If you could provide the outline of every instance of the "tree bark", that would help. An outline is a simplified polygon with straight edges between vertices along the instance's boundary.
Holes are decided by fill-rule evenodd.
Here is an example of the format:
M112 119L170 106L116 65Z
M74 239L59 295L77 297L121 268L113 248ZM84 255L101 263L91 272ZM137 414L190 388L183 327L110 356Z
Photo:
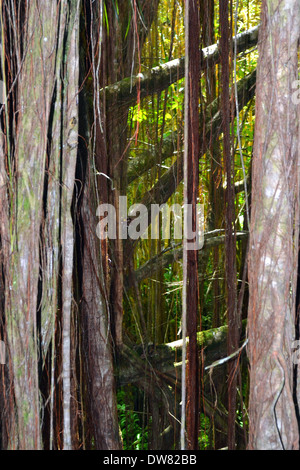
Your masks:
M252 216L250 237L249 268L250 296L248 333L249 337L250 381L250 394L249 415L250 425L249 448L266 450L297 449L299 445L298 427L293 396L292 342L295 337L295 307L297 260L298 256L299 190L299 142L298 138L299 114L296 105L292 102L293 84L298 74L298 56L300 21L299 0L264 0L262 6L262 23L260 32L256 108L256 118L253 166L252 203Z
M38 449L42 447L41 435L38 369L39 356L37 316L38 304L38 285L40 270L40 233L43 215L44 172L49 155L47 145L48 127L52 114L52 100L55 86L56 68L56 54L51 52L56 49L59 22L66 24L63 15L52 3L39 4L33 1L20 11L13 3L4 2L1 23L5 40L4 48L7 52L7 60L11 67L2 70L7 95L10 87L14 82L9 99L5 101L5 113L4 117L6 137L1 156L2 203L1 208L1 235L4 257L5 287L5 310L7 337L10 355L10 371L14 386L14 394L16 405L16 425L11 428L9 434L10 440L9 447L23 449ZM14 44L14 52L10 48L11 40ZM19 20L28 27L21 28ZM18 108L17 116L12 112ZM16 12L20 15L17 19Z
M105 286L103 270L101 268L100 245L95 232L96 221L94 216L96 207L93 203L95 195L92 199L92 192L87 183L84 192L81 213L82 245L82 292L81 309L82 315L83 341L86 363L87 388L89 393L89 407L91 411L91 421L95 439L95 445L97 450L121 450L121 444L118 427L115 386L113 368L113 361L108 310L108 301L107 286Z
M220 16L220 22L221 36L220 43L222 56L221 61L222 70L221 77L221 84L222 88L221 95L222 124L223 134L223 151L226 180L225 205L225 224L226 228L225 245L225 264L227 295L227 318L229 330L228 339L228 356L237 349L239 338L239 325L237 315L237 305L236 288L237 284L236 269L236 246L235 223L234 160L232 153L231 137L230 133L231 119L230 82L230 71L229 64L230 60L229 49L229 39L231 36L229 25L229 2L225 0L219 0ZM228 372L228 450L235 450L236 391L237 389L237 376L238 362L235 360L229 363Z
M71 211L74 187L78 139L78 99L79 73L79 30L80 0L72 0L71 4L62 3L63 10L68 19L66 26L68 34L67 45L64 52L66 59L66 75L63 88L63 93L65 109L63 115L64 122L63 127L65 131L62 141L65 149L62 162L61 220L62 271L62 361L63 397L63 450L72 450L71 417L71 323L73 292L73 265L74 243L74 229Z
M200 55L199 51L200 31L199 4L198 0L187 0L186 5L185 19L186 35L185 93L185 119L184 142L184 198L185 210L191 205L191 211L188 215L184 211L184 227L190 226L194 234L194 239L183 239L183 309L182 324L186 323L186 330L189 340L187 350L188 366L187 364L186 429L187 447L191 450L198 450L199 420L199 387L200 375L197 342L197 332L200 311L199 300L198 257L198 239L200 227L197 218L197 205L199 201L199 163L200 147L199 110L200 88ZM183 380L182 387L185 387L184 379L185 375L183 370ZM182 397L182 407L186 406ZM182 330L185 331L185 325ZM195 247L191 248L194 243Z

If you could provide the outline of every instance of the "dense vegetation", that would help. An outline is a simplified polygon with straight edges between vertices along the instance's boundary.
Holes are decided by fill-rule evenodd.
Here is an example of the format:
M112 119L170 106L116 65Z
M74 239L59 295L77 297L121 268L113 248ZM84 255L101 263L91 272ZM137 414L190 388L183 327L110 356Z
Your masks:
M7 356L1 358L0 403L0 436L2 449L198 449L298 448L299 438L297 367L292 362L292 341L299 338L299 291L297 287L299 204L297 161L299 150L299 112L289 101L299 74L299 0L34 0L30 2L3 0L0 4L2 105L0 109L0 295L1 335ZM188 250L186 240L178 235L179 212L188 201L192 207L190 218L195 229L197 203L202 206L201 249ZM120 223L114 232L107 217L111 206ZM162 205L171 208L169 233L164 224Z
M141 333L138 318L142 311L145 324L147 342L158 344L176 341L181 333L182 257L175 253L179 240L154 240L150 238L137 243L134 255L134 269L139 270L149 260L160 254L175 251L174 257L169 256L167 266L163 261L163 256L159 256L148 277L139 284L140 300L134 288L125 293L124 328L132 343L139 343ZM129 138L134 137L129 156L129 166L151 150L156 153L155 165L147 171L137 173L135 178L128 186L128 205L144 200L146 194L174 163L182 151L184 116L184 77L170 86L166 91L147 97L130 109L128 118ZM139 69L143 73L170 60L184 55L184 5L175 1L172 10L169 2L159 2L157 20L153 23L149 37L141 53ZM226 288L224 264L224 243L205 251L201 259L199 275L200 287L200 305L199 330L209 330L226 324ZM200 178L199 197L204 206L205 220L205 233L225 229L223 190L225 183L221 136L207 152L200 156L199 163ZM119 394L119 411L122 423L131 423L124 426L124 443L127 448L147 448L148 441L140 442L139 436L149 436L151 443L151 409L156 406L159 420L163 422L163 404L151 403L151 397L141 398L139 389L127 385ZM232 143L234 151L234 181L238 183L244 180L243 163L246 174L250 174L255 114L255 101L253 97L241 110L239 122L243 162L237 138L236 119L232 124ZM204 407L201 414L199 442L200 448L214 448L219 445L215 440L214 414L226 404L225 395L221 395L226 379L225 369L218 399L210 415ZM204 115L213 97L218 97L220 66L216 66L203 72L201 80L201 110ZM259 24L260 2L239 2L236 30L241 33ZM257 48L253 46L237 57L236 80L242 79L257 67ZM239 400L236 416L242 429L247 429L247 367L245 362L243 372L243 385L239 387ZM248 231L244 188L242 183L235 199L236 232ZM241 288L247 240L242 238L237 244L237 287ZM217 43L220 37L218 5L216 1L213 14L214 30L210 37L202 39L202 47ZM169 205L183 202L183 183L179 183L169 201ZM165 139L172 141L173 151L169 152L164 151ZM134 138L138 126L138 139ZM124 400L124 396L130 396L131 400ZM214 401L215 397L210 395L210 400ZM244 310L247 304L245 295ZM223 444L226 446L226 435Z

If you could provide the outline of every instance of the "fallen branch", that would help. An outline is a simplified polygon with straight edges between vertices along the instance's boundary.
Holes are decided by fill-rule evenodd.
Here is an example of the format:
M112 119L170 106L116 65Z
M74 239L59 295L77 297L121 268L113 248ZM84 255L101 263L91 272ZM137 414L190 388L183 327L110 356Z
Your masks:
M129 106L134 104L137 99L137 90L139 89L141 98L145 97L153 93L157 93L163 91L171 85L184 77L185 57L170 61L160 66L152 68L149 72L135 76L125 78L120 81L108 86L101 90L100 99L105 95L107 106L116 105L124 105ZM258 36L259 26L257 26L237 35L237 52L240 53L245 51L256 45L258 41ZM218 44L215 44L201 50L201 70L205 70L210 67L220 62L220 50ZM232 44L235 44L233 39Z
M149 210L151 204L164 203L171 197L179 183L182 181L183 175L183 170L182 159L180 156L171 167L165 172L157 183L145 195L142 202ZM221 132L222 117L219 108L219 102L218 98L207 108L206 119L206 136L203 143L201 153L204 154L218 138ZM254 70L253 72L238 82L238 97L240 108L244 106L253 98L255 93L256 71ZM164 149L165 141L162 147ZM166 145L169 147L169 141ZM168 156L172 157L172 153Z
M179 383L181 375L180 373L181 363L182 339L168 343L157 345L150 344L146 345L134 345L127 338L124 345L118 363L117 372L117 386L123 386L132 383L137 384L156 375L159 377L163 374L165 379L168 378L170 384ZM196 333L198 348L204 348L204 366L208 366L224 357L227 351L227 343L228 325ZM242 335L245 335L246 324L246 320L243 321ZM188 344L189 338L186 339Z
M157 269L163 269L169 265L182 259L183 251L181 243L174 247L168 248L164 250L159 254L155 256L149 260L143 265L135 271L135 276L138 283L145 279L149 278L150 276L154 275ZM199 252L199 256L203 256L204 252L216 246L223 244L225 240L225 235L213 236L217 232L215 231L211 232L207 232L204 236L204 244L203 248ZM236 232L236 239L239 240L246 239L248 236L248 232ZM130 282L128 282L128 286L131 286Z

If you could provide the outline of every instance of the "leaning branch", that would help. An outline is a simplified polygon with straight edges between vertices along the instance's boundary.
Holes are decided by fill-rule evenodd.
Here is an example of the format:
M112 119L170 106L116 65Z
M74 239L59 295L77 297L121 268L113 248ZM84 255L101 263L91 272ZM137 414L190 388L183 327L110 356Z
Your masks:
M145 375L164 374L169 376L170 381L179 379L178 370L181 366L182 338L181 339L168 343L153 346L153 344L136 346L125 340L125 343L120 356L117 371L117 382L118 386L123 386L130 383L134 383L138 384L141 381L145 380ZM222 359L226 354L226 346L227 342L228 326L227 325L200 332L197 333L197 344L199 348L204 348L204 366L209 366L215 361ZM246 324L246 320L243 321L242 336L244 339ZM187 343L189 339L187 336Z
M183 175L182 157L179 157L166 173L164 173L158 182L153 186L151 190L146 193L142 202L149 210L151 205L151 204L164 203L171 197L179 183L182 181ZM217 99L208 107L205 120L206 122L206 135L202 146L201 153L204 154L218 138L221 132L222 118L221 112L219 110L219 100ZM238 98L241 110L255 95L256 69L253 72L238 82ZM170 148L169 142L164 142L162 147ZM172 157L172 153L168 156Z
M143 265L135 271L135 276L138 283L139 283L145 279L147 279L154 275L157 269L163 269L169 265L173 263L182 259L183 252L182 243L181 243L173 248L169 248L164 250L159 254L155 256L149 260ZM218 230L217 231L207 232L204 236L204 244L203 249L199 251L199 256L203 256L204 252L212 248L220 245L224 243L225 239L225 234L214 236ZM248 237L248 232L237 232L236 237L237 241L245 239Z
M129 158L128 164L127 175L127 184L130 184L139 177L148 171L156 165L158 160L158 152L157 147L154 145L146 149L138 150L138 154L133 158ZM160 153L160 162L163 163L168 158L177 152L177 133L171 133L164 138L162 147Z
M183 178L183 165L182 156L179 156L172 166L167 170L157 182L144 196L141 202L147 209L149 215L148 220L148 225L151 225L151 204L165 204L172 195ZM199 158L208 150L217 139L221 133L222 121L222 116L219 107L219 102L216 98L207 109L204 121L206 124L201 123L199 128L206 129ZM237 83L238 93L238 98L241 110L255 95L256 73L256 69L253 72L242 79ZM136 244L136 240L128 240L126 251L128 259L130 257ZM162 147L164 149L165 143L164 141ZM172 157L172 153L168 156Z
M185 58L183 57L153 68L148 72L144 74L140 74L136 76L128 77L118 82L108 86L101 91L101 95L105 94L105 99L108 107L114 104L121 105L125 105L129 106L135 103L137 96L137 91L140 90L140 99L154 93L161 92L171 85L184 77ZM256 26L246 31L237 35L237 52L241 53L255 46L258 41L258 36L259 26ZM201 70L203 71L212 66L220 62L220 50L218 44L215 44L201 50Z

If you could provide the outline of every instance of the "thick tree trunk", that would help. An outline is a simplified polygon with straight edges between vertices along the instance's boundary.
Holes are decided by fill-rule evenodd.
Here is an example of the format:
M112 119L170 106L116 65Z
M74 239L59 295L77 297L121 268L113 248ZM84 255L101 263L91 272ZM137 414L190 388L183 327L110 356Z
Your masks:
M293 90L293 82L297 79L298 69L298 52L300 24L299 0L264 0L263 4L259 46L259 58L257 88L255 138L253 168L252 201L252 215L250 239L250 266L249 270L250 296L248 332L249 336L250 380L250 426L249 449L297 449L299 445L298 426L293 398L292 342L295 337L295 311L296 279L298 251L299 195L299 144L298 136L299 116L296 105L292 102Z
M7 28L6 47L9 48L9 41L13 41L15 53L7 59L12 63L17 62L17 70L13 67L9 70L12 74L6 81L6 94L11 80L15 80L15 89L5 110L7 137L5 149L1 156L2 201L1 208L1 235L4 257L5 289L5 309L7 336L10 355L10 371L13 377L17 425L10 430L10 447L24 449L41 449L40 404L38 373L38 363L39 359L37 321L38 284L40 265L39 251L41 226L43 213L44 172L47 154L47 125L51 110L51 105L56 72L55 67L55 54L50 54L55 47L57 29L60 14L53 3L37 4L33 2L25 9L23 21L28 27L21 30L15 17L14 5L4 5L2 15L2 28ZM15 105L19 117L11 119L9 114ZM7 13L13 21L8 25ZM9 133L9 124L13 127ZM4 78L7 73L3 70Z
M29 449L38 449L42 448L41 423L41 400L40 391L41 371L51 343L52 349L50 397L51 421L50 440L52 444L54 381L55 331L56 317L61 291L62 301L63 343L62 352L64 447L71 448L70 404L71 400L70 381L71 370L70 357L73 257L73 226L71 211L77 152L77 102L79 69L78 50L79 28L79 0L64 1L57 6L54 2L30 2L22 10L13 2L4 2L1 23L4 32L7 64L2 70L8 99L5 103L4 124L6 138L1 146L1 189L2 193L1 216L1 237L4 257L5 299L5 325L10 356L10 377L13 383L16 417L10 419L12 426L8 432L10 448ZM60 249L62 256L62 281L59 285L59 261ZM15 49L10 47L12 41Z
M103 271L99 266L101 266L100 244L95 232L96 223L95 216L95 206L91 203L95 199L87 185L84 192L81 214L82 222L82 299L81 303L82 325L84 340L83 344L86 355L87 377L88 381L87 386L89 394L89 407L91 411L91 421L95 439L95 445L98 450L114 450L122 449L118 430L118 426L112 352L111 344L110 327L108 320L108 306L107 289L105 285Z

